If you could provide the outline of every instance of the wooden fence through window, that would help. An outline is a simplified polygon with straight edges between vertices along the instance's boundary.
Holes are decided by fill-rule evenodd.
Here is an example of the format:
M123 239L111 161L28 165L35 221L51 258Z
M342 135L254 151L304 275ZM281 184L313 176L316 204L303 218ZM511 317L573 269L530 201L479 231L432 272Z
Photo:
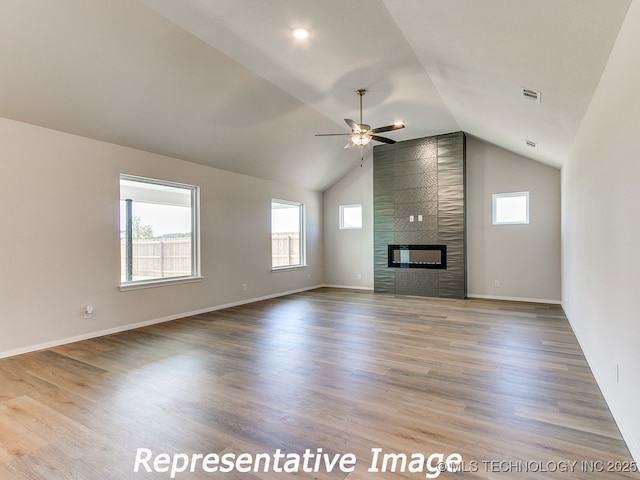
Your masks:
M150 239L137 239L133 241L133 281L188 276L192 275L192 246L191 237L178 237L174 238ZM272 233L272 267L300 264L300 236L298 232ZM125 271L126 255L125 241L124 238L121 242L121 271L124 279Z
M191 237L184 237L153 239L139 239L133 240L133 281L139 280L188 276L192 275L192 246ZM121 241L121 271L124 277L126 257L125 239Z
M272 267L292 265L300 265L300 234L297 232L288 232L286 233L276 233L272 234Z

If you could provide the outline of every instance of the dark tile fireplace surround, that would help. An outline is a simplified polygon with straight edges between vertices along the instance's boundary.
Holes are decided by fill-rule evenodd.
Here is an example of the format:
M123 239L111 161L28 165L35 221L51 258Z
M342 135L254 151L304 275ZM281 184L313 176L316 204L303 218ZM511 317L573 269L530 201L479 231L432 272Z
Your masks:
M466 294L465 235L465 137L463 132L454 133L378 146L374 147L374 288L376 292L451 298L464 298Z

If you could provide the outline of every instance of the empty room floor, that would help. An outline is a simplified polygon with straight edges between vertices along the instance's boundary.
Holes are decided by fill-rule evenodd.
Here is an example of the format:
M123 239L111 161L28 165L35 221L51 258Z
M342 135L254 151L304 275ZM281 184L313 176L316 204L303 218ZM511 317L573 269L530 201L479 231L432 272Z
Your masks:
M481 300L453 300L386 295L363 291L324 288L200 315L0 360L0 478L5 479L232 479L271 479L304 478L364 480L397 478L570 479L640 478L567 320L560 306Z

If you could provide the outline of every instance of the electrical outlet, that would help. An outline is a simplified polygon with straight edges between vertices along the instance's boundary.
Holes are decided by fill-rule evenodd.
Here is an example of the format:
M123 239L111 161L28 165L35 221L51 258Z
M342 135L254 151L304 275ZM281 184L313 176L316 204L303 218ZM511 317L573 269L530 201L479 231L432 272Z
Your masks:
M247 285L248 284L244 283L242 285L242 291L247 291Z
M83 314L85 320L91 319L93 317L94 313L94 309L93 305L89 304L84 307Z
M614 372L616 384L620 382L620 368L619 363L616 363Z
M494 287L499 288L500 286L500 281L498 280L494 280Z
M360 280L362 279L362 275L363 274L359 273L356 275L356 279Z

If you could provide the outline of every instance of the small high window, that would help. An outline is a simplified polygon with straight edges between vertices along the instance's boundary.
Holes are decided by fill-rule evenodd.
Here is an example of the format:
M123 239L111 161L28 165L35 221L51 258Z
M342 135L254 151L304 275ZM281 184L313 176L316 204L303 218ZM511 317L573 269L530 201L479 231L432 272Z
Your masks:
M271 229L272 251L272 268L277 269L301 266L305 264L304 216L304 205L300 203L273 199L271 205Z
M515 224L529 224L529 192L514 192L512 193L501 193L492 195L492 221L494 225Z
M339 205L339 229L362 229L362 205L358 204L354 204L352 205Z
M159 284L188 280L199 277L198 211L199 197L199 189L195 186L127 175L120 175L120 229L121 251L121 287L129 287Z

